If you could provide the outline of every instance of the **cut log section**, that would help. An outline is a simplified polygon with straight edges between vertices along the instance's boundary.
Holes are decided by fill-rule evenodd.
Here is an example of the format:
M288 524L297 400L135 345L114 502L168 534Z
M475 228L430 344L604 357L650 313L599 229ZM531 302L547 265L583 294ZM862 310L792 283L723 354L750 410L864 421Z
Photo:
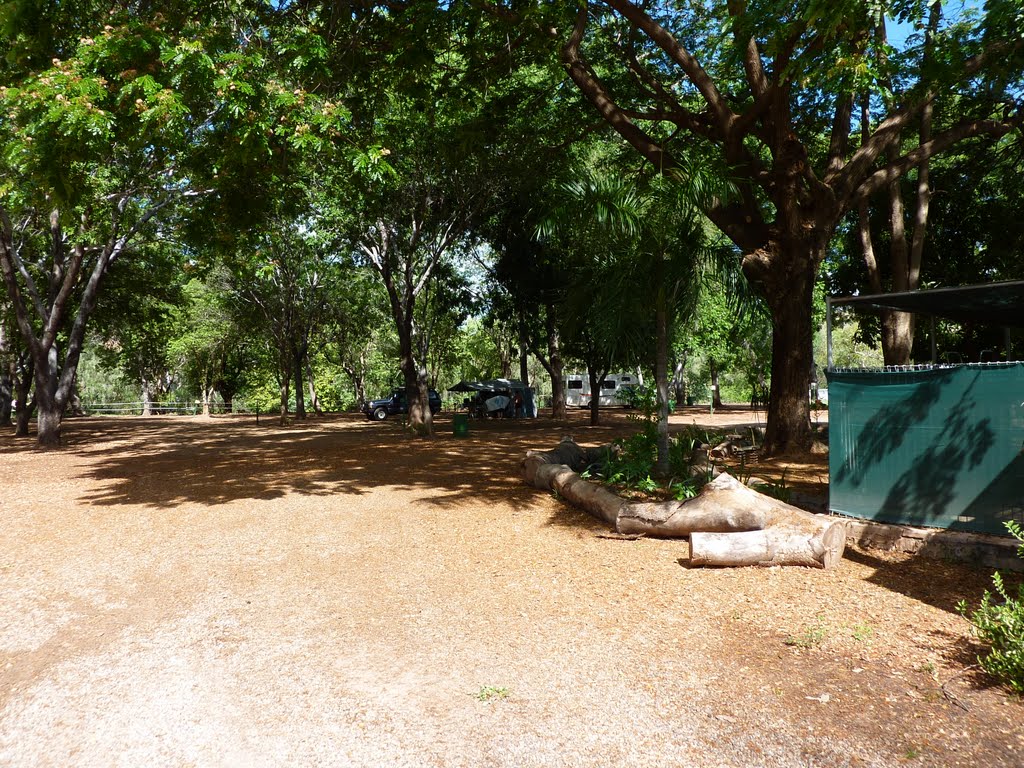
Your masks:
M705 486L697 497L683 502L629 503L602 487L584 480L576 472L608 453L607 448L585 449L566 438L554 451L529 452L522 466L524 479L535 487L555 491L568 502L612 526L621 534L669 538L690 537L690 564L698 566L795 565L830 569L839 563L845 548L846 522L842 519L815 515L751 489L724 472Z

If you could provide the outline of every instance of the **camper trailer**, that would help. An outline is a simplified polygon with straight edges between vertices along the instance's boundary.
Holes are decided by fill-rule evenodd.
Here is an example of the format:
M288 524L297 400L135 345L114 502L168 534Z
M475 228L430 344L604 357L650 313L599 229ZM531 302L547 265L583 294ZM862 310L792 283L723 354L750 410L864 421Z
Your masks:
M601 383L599 405L603 407L616 406L626 407L630 402L624 396L623 390L628 387L635 387L641 382L635 374L625 373L608 374ZM589 377L585 374L569 374L563 379L567 407L589 408L593 397L590 386Z

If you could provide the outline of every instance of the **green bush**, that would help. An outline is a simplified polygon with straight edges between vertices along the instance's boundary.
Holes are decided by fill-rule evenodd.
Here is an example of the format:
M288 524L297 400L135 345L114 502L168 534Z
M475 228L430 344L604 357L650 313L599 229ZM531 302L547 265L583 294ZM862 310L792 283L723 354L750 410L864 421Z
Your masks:
M991 649L987 654L978 658L982 668L1018 693L1024 693L1024 583L1019 586L1015 597L1010 595L999 572L993 576L993 583L1000 602L988 590L984 592L980 606L968 618L968 609L965 600L958 603L958 611L972 623L975 635ZM1024 558L1024 531L1020 525L1009 521L1006 526L1010 532L1021 544L1019 554Z
M621 484L632 487L643 481L648 480L654 468L656 456L656 436L651 430L645 430L626 438L621 438L615 441L619 451L612 453L605 468L604 476L608 483Z
M645 422L643 430L629 437L616 440L617 449L611 452L597 476L608 483L651 494L663 491L669 496L681 500L693 497L710 477L692 477L690 464L694 445L707 439L706 433L702 438L693 430L685 430L669 440L669 466L670 478L664 487L653 480L657 455L657 433L653 422ZM642 415L638 420L643 421Z

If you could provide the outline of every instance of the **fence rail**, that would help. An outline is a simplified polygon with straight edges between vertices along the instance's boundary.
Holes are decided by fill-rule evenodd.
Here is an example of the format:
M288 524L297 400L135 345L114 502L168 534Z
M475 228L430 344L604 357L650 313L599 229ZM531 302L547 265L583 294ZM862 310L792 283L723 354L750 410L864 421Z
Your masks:
M83 408L86 413L94 415L142 415L144 411L144 402L83 403ZM202 404L198 402L163 402L150 404L150 415L196 415L203 412ZM210 413L249 413L249 409L242 407L233 407L231 411L227 411L222 404L210 403Z

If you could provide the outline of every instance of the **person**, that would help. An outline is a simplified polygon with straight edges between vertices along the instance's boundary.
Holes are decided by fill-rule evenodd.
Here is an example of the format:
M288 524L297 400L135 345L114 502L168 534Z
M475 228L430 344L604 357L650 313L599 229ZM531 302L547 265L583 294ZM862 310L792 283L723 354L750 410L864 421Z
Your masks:
M523 397L521 391L517 390L514 394L513 403L514 401L514 418L521 418L523 415Z

